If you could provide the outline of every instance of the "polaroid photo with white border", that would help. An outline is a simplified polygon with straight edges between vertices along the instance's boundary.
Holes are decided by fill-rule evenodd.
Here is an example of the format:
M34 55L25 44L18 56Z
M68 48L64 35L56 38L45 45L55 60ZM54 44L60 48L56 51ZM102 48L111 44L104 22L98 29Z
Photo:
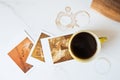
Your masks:
M17 40L16 43L11 47L13 48L9 49L8 56L10 58L10 62L11 60L16 64L14 65L18 65L15 67L19 67L17 68L21 69L22 72L27 74L28 73L33 70L34 65L33 67L33 65L26 62L27 59L33 46L33 42L31 38L26 34L24 30L23 29L23 33L21 33L21 38L20 36L19 41L17 37L18 42Z
M34 44L29 56L27 59L27 63L34 64L32 65L38 66L44 64L42 63L46 63L44 53L42 48L41 39L46 38L52 36L53 36L53 35L45 31L40 31L40 33L37 39Z
M69 34L61 35L60 35L52 37L41 39L43 50L43 51L46 56L45 56L47 60L47 61L51 63L51 59L52 59L52 63L54 64L63 62L68 61L73 59L69 52L68 48L69 40L72 35L72 33Z

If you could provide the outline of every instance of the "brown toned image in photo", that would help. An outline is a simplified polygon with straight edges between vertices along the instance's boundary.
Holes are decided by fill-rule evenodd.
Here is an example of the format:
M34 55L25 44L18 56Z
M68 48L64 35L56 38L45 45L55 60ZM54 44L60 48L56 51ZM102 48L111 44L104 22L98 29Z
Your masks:
M73 59L70 54L68 50L68 46L69 40L71 36L72 35L67 35L65 36L58 37L50 39L49 38L49 42L51 51L52 58L54 63L58 63L66 61Z
M43 33L42 32L38 40L32 53L32 57L33 57L41 61L45 62L44 56L41 43L40 39L44 38L49 37L47 34Z
M31 49L33 45L33 43L26 37L24 40L13 49L8 53L8 54L15 63L21 68L24 73L25 73L33 67L34 66L27 63L26 62L27 59Z

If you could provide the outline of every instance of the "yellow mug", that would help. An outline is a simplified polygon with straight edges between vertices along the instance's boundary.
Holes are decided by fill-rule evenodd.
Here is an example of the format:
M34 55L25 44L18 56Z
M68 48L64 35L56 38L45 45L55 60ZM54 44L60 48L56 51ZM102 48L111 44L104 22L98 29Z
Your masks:
M100 37L100 39L97 35L90 31L82 31L78 32L72 35L69 41L68 49L69 49L70 54L73 58L74 59L79 61L86 62L91 60L95 58L93 57L97 57L96 56L99 52L101 48L101 43L105 42L107 39L106 37Z

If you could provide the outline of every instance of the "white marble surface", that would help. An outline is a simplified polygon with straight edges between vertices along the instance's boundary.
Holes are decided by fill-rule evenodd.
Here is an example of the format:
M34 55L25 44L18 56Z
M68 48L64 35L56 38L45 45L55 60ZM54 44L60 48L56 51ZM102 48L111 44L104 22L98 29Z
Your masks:
M119 69L120 65L119 60L120 62L120 48L119 50L120 42L120 23L114 21L106 17L91 9L90 6L92 0L41 0L0 0L0 79L3 80L32 80L41 80L39 79L46 80L120 80L120 74ZM81 26L78 30L90 30L94 32L99 36L106 36L108 37L108 41L106 43L102 44L102 48L99 56L94 60L88 63L82 63L74 61L74 60L66 62L61 63L56 65L52 65L46 64L39 66L35 66L33 70L32 70L26 74L23 73L14 62L10 59L8 55L7 55L10 50L17 45L19 41L23 40L26 35L24 32L26 29L35 41L38 35L39 35L39 31L44 30L50 33L55 35L59 35L71 32L72 31L62 31L58 29L55 23L55 19L59 11L63 11L66 6L70 6L72 10L72 12L75 12L81 10L85 10L89 12L90 16L90 22L89 24L85 26ZM103 57L108 60L110 66L108 72L104 74L100 74L100 73L96 71L96 66L97 60L102 57ZM105 66L107 66L107 64L103 62L103 64L100 64L99 70L100 69ZM77 30L71 30L74 32Z

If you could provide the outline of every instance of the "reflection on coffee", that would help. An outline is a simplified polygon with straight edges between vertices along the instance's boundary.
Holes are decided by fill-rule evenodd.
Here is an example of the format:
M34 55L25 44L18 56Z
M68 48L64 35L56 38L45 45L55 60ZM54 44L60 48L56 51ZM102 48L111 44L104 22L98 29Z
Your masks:
M73 39L71 41L70 48L74 56L75 56L82 59L88 59L92 57L96 52L97 48L97 44L96 40L94 36L87 32L82 32L80 33L79 33L73 37Z

